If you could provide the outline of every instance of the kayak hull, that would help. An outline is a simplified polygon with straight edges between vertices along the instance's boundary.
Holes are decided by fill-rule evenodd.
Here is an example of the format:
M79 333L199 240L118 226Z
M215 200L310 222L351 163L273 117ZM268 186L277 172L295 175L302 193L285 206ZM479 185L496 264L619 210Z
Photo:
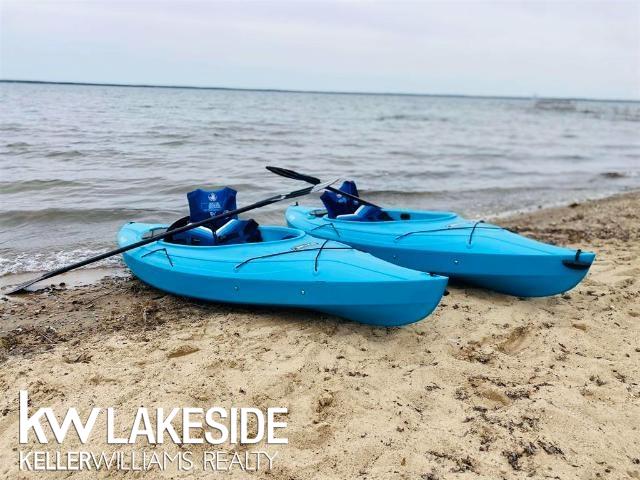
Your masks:
M494 225L466 220L450 212L407 212L403 215L421 219L413 221L363 222L332 220L314 213L312 209L296 206L287 209L286 218L289 225L323 239L335 239L387 261L404 267L447 276L454 280L512 295L524 297L537 297L555 295L572 289L584 278L595 257L592 252L583 252L542 243L513 233Z
M324 243L299 231L278 227L261 227L264 236L285 230L293 234L294 238L249 244L207 247L180 245L160 241L123 253L123 259L134 275L151 286L173 294L214 302L312 309L358 322L383 326L396 326L416 322L428 316L437 306L447 283L446 277L434 276L402 268L335 242L328 242L318 256L318 248ZM118 235L118 244L122 246L138 241L149 231L164 227L159 225L133 223L123 226Z

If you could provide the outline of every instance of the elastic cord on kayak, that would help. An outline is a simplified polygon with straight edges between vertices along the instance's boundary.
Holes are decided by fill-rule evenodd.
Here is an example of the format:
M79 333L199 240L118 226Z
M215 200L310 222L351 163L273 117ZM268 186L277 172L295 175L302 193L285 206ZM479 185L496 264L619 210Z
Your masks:
M314 262L314 271L317 272L320 253L324 250L353 250L353 248L345 246L341 247L327 247L325 246L329 240L326 240L320 247L305 249L295 250L291 250L269 254L255 257L249 258L238 264L234 268L236 271L246 264L254 260L262 259L267 258L294 253L314 251L319 251L315 257Z
M322 251L325 247L329 240L325 240L319 248L314 261L314 271L317 272L318 270L318 263L320 255Z
M321 225L320 225L313 228L309 231L309 233L321 228L329 226L332 227L338 237L340 237L340 234L338 230L333 223L326 223Z
M508 230L504 228L500 227L483 227L478 225L486 222L483 220L475 222L471 227L470 225L462 227L451 227L428 230L414 231L405 233L398 236L393 240L396 242L408 236L415 234L431 233L447 231L460 230L471 230L468 242L470 245L472 240L474 232L478 229L495 230Z
M173 263L170 257L166 248L159 248L146 253L142 255L141 254L141 258L150 255L159 251L163 251L165 254L171 266L173 267Z
M476 222L475 222L472 229L468 240L468 244L471 245L473 235L477 227L480 223L485 223L485 221L484 220L480 220Z

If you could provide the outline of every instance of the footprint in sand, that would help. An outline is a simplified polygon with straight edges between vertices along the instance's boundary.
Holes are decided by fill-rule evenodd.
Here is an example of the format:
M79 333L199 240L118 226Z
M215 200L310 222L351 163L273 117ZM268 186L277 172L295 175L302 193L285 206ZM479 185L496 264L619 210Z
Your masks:
M118 380L113 378L102 376L104 375L96 374L88 379L88 383L95 386L103 384L110 384L114 385L118 384Z
M520 326L512 330L506 339L496 347L498 350L509 355L514 355L526 348L531 342L529 327L524 327Z
M307 428L303 431L295 432L289 435L289 440L291 444L294 444L303 449L311 449L326 446L334 434L334 430L332 426L324 421L310 428Z
M199 348L192 345L187 344L183 344L170 350L166 357L169 359L176 358L192 354L199 351Z
M512 403L511 399L506 395L502 392L494 388L484 386L484 387L478 389L478 395L483 398L491 402L496 405L501 406L506 406Z

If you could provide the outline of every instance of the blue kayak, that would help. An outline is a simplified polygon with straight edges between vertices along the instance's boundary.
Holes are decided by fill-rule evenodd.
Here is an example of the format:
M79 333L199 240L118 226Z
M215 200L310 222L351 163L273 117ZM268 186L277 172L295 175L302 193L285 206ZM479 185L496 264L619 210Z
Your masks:
M527 238L492 224L467 220L451 212L376 209L377 220L370 221L359 217L357 213L329 218L325 211L301 206L290 206L286 212L287 224L319 238L339 241L398 265L412 269L444 275L456 280L500 292L523 297L536 297L558 294L572 289L585 277L595 257L595 253L549 245Z
M324 241L310 236L299 230L284 227L260 226L261 242L209 246L195 245L198 235L204 238L212 233L201 226L190 231L190 245L161 240L123 253L123 259L135 276L151 286L175 294L209 301L312 309L363 323L385 326L397 326L419 321L431 313L438 304L447 283L447 278L415 271L394 265L335 241ZM121 247L166 230L167 225L128 223L118 232L117 241Z

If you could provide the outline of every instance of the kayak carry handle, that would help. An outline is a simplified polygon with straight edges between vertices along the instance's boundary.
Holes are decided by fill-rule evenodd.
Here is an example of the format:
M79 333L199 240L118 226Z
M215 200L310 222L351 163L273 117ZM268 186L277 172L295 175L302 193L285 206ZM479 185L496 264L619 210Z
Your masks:
M581 261L579 257L583 250L578 249L573 260L568 260L566 259L562 260L563 265L571 269L576 270L586 270L590 268L592 262Z

